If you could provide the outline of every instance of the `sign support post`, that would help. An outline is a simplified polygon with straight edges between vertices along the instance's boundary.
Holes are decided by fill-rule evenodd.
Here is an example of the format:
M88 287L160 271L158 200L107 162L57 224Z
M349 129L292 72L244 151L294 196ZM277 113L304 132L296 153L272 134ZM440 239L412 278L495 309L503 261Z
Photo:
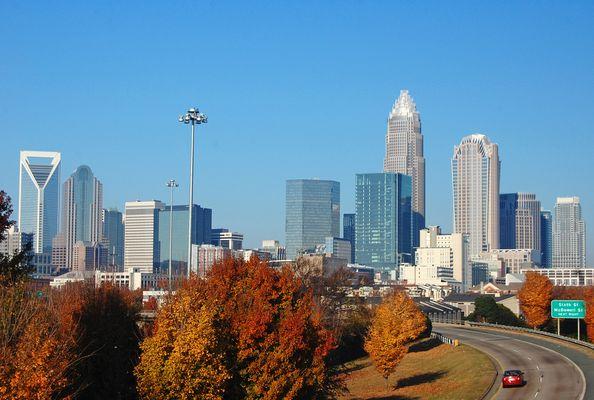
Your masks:
M557 335L561 336L560 335L560 318L557 318Z
M578 319L580 318L576 319L577 323L577 338L579 342L580 340L580 319Z

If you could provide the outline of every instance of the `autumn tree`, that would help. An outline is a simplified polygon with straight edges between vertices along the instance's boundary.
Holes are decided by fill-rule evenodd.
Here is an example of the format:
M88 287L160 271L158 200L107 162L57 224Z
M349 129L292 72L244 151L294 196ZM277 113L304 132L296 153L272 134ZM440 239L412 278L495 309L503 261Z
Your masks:
M143 398L282 399L305 399L322 398L334 388L334 381L326 359L334 345L333 336L323 326L320 313L316 310L311 293L288 267L276 271L255 257L247 261L230 258L214 265L204 281L193 277L159 309L155 326L155 334L143 342L141 360L136 372L139 384L139 391ZM161 388L159 380L170 382L169 387ZM178 376L170 371L187 371ZM187 356L190 351L194 356Z
M59 322L59 312L50 302L30 295L22 284L0 289L0 399L23 400L36 399L69 398L78 391L71 383L75 375L71 368L80 358L76 351L72 332L61 329Z
M24 241L22 248L13 254L8 254L0 253L0 286L11 286L27 280L29 274L32 270L30 263L32 243L29 239L28 241ZM8 229L14 225L14 221L10 219L13 211L10 197L4 191L0 191L0 242L6 239Z
M584 298L586 309L586 314L584 320L586 324L587 331L587 335L590 342L594 342L594 286L590 286L584 289Z
M518 294L521 309L527 324L535 329L542 326L547 323L550 317L550 306L553 295L553 286L549 279L545 276L534 272L527 272L525 282Z
M365 343L365 349L369 354L376 368L386 380L386 387L388 384L388 379L407 352L409 345L420 337L426 329L426 320L425 316L410 297L402 291L398 291L385 299L377 309L373 318L370 330Z
M140 334L137 322L142 303L140 293L132 292L126 288L120 288L110 284L104 284L98 287L91 283L73 283L50 293L50 299L59 311L58 318L61 330L72 333L75 339L74 346L76 352L82 358L72 366L73 378L68 389L76 388L77 398L94 399L136 399L136 383L134 375L134 366L138 363Z

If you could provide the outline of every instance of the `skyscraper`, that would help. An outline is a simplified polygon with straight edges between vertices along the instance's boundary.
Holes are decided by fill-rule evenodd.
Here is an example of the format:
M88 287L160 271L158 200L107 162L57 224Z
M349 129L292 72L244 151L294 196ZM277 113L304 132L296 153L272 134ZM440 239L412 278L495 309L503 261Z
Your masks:
M109 246L108 253L108 264L117 266L121 270L124 265L124 226L121 212L112 208L112 209L103 209L103 236L107 241Z
M295 180L287 180L286 185L286 251L288 259L295 259L299 252L325 243L325 238L329 236L336 237L340 236L340 183L335 181L312 179L297 179Z
M541 259L541 263L542 267L548 268L552 268L552 260L553 238L552 230L553 222L552 215L550 211L540 211L541 226L541 252L542 256Z
M556 202L553 226L553 267L558 268L577 268L586 266L586 232L585 223L582 217L580 201L579 197L559 197Z
M516 232L515 249L533 249L540 253L541 251L541 229L540 210L541 206L540 201L536 199L536 195L529 193L518 193L518 198L516 214Z
M145 272L152 273L158 271L160 260L159 231L159 211L164 209L165 205L156 199L151 201L134 201L125 203L125 238L124 265L125 271L132 271L133 268L138 268L139 272Z
M355 244L356 248L355 257L357 263L367 265L382 270L396 269L401 262L410 262L412 249L412 189L411 177L407 175L391 173L356 174L356 213Z
M470 257L476 256L482 251L499 248L500 233L499 228L499 188L500 166L497 144L491 143L485 135L479 134L473 134L463 138L459 146L455 146L452 162L453 202L453 227L454 233L467 233L470 238Z
M351 261L355 263L355 214L343 214L343 238L349 241L351 245Z
M19 208L18 215L19 231L25 234L33 234L33 252L38 253L51 253L52 241L58 230L60 178L60 171L61 155L57 152L29 151L20 151L19 181Z
M188 205L175 205L171 208L173 213L172 222L172 270L176 273L181 273L186 270L187 263L188 229ZM194 204L192 214L193 223L192 226L192 244L200 245L210 243L211 238L212 220L212 210L208 208L204 208L198 205ZM160 246L160 263L162 271L167 271L169 259L169 237L170 205L166 205L163 209L159 211L159 235L158 239Z
M504 249L512 249L516 248L516 211L518 207L518 193L508 193L506 194L500 194L499 198L500 216L500 244L499 248Z
M103 238L103 225L102 221L103 203L103 191L101 182L94 176L90 168L86 164L78 167L70 177L63 184L62 222L60 234L64 237L66 260L66 268L73 268L73 254L75 244L80 241L92 243L99 243Z
M390 172L404 174L412 177L413 238L413 247L418 247L419 232L425 225L425 162L423 150L423 137L421 131L420 115L412 98L407 90L401 90L399 97L393 106L388 118L388 124L386 136L386 153L384 161L384 172Z

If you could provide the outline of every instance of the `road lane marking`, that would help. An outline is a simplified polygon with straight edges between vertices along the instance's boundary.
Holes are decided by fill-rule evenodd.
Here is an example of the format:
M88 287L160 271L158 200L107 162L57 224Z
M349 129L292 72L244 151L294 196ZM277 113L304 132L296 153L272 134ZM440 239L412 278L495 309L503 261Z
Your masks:
M536 365L537 370L541 370L540 369L539 365Z

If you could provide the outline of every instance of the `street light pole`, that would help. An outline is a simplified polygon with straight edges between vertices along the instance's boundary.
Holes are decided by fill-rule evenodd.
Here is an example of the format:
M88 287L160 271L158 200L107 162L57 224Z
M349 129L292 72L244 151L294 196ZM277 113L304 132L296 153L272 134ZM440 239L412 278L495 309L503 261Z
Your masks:
M179 186L176 181L172 179L167 182L167 185L170 189L170 205L169 228L169 254L168 277L168 284L169 292L171 293L172 269L172 239L173 207L173 189Z
M190 108L186 114L180 116L178 120L180 123L189 124L191 123L191 141L190 164L189 202L188 219L188 236L187 271L187 276L189 279L191 270L192 240L192 232L193 200L193 186L194 164L194 159L195 125L198 124L207 123L207 116L199 112L198 108Z

